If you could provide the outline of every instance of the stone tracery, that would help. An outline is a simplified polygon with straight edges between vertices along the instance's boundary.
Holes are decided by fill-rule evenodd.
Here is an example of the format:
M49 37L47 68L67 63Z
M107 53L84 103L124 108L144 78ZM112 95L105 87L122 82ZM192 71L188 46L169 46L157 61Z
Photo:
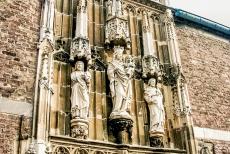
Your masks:
M72 71L71 75L65 77L71 79L60 79L63 80L71 80L71 85L68 85L71 92L68 97L71 104L71 110L68 109L64 114L71 115L70 126L71 132L71 136L76 139L85 140L90 137L92 129L99 131L105 131L102 137L104 141L108 141L107 129L111 129L114 139L112 142L116 142L120 144L132 144L133 136L148 133L150 139L146 139L146 143L150 140L150 146L159 147L163 147L163 142L165 117L163 102L165 94L151 84L151 80L159 80L159 85L166 89L163 84L160 64L162 60L161 54L159 50L160 46L154 47L154 36L151 29L153 26L150 20L151 14L155 11L146 9L139 9L143 6L134 7L136 6L127 1L115 0L110 0L106 1L105 37L103 40L107 48L103 48L102 54L91 54L90 40L94 46L95 52L97 47L95 41L90 39L91 34L88 33L88 17L90 5L89 1L83 0L77 1L76 14L75 37L70 41L69 52L61 46L56 53L55 51L53 56L55 60L59 61L59 70L60 68L60 63L64 63L69 67L75 65L77 69ZM144 98L148 105L150 117L149 118L149 123L139 115L131 112L139 112L138 103L144 103ZM135 55L135 58L140 61L139 76L138 80L134 78L137 68L134 62L134 54L128 50L132 50L133 46L137 46L138 50L142 50L143 52L138 51L138 55ZM95 88L88 86L93 79L93 84L107 82L102 79L108 80L109 86L105 85L105 95ZM42 79L50 78L48 67L47 54L43 54L43 72ZM137 125L143 124L149 127L149 132L143 131L139 128L137 134ZM133 20L136 24L136 33L132 34L129 26ZM129 14L124 14L125 9L135 14L137 9L140 16L136 17L134 16L130 17ZM67 153L74 149L58 148L55 152L60 152ZM108 104L100 102L111 100L112 104L111 111L107 113ZM103 69L97 69L96 61L102 65ZM140 40L132 43L134 36ZM165 24L166 30L170 30L169 24ZM105 114L103 115L98 114L102 109ZM96 71L92 73L90 69L94 67ZM101 122L103 127L96 128ZM138 94L135 88L141 88ZM162 12L155 13L158 17ZM166 35L169 39L174 36ZM109 58L104 59L106 53ZM96 91L90 92L91 88ZM137 35L138 29L141 31ZM158 44L163 44L158 40ZM98 135L96 131L95 139ZM94 39L99 36L93 36ZM143 45L143 49L141 47L141 42ZM159 106L153 106L154 103ZM175 94L177 97L178 90ZM138 27L138 22L141 23ZM108 93L110 90L111 96ZM188 112L186 109L184 112ZM177 75L180 76L179 72ZM172 84L166 85L171 86Z

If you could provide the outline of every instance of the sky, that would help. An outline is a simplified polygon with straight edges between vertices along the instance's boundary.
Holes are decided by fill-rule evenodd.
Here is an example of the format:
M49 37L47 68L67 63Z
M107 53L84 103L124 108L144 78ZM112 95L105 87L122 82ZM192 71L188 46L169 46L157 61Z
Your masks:
M195 14L209 19L224 25L230 27L230 0L168 0L171 7L178 8Z

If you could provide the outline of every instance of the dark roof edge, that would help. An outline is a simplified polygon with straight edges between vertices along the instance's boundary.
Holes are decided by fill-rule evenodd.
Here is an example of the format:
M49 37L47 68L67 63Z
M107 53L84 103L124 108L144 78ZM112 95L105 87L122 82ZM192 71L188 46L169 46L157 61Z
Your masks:
M168 8L172 10L173 14L176 19L181 19L186 20L199 25L203 27L209 28L216 32L224 34L225 36L230 37L230 27L224 25L211 20L197 15L180 9L172 8Z

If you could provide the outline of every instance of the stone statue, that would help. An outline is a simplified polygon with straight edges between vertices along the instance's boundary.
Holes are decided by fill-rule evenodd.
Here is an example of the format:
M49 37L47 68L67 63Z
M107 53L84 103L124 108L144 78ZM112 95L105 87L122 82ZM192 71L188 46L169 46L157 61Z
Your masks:
M115 0L117 1L116 4L116 14L117 16L121 16L122 14L122 4L121 0Z
M125 64L123 61L123 55L124 47L114 47L114 56L112 61L108 66L108 72L107 70L109 81L110 79L110 87L112 98L113 104L113 108L112 112L110 116L111 119L122 118L132 119L131 118L129 112L131 102L132 94L131 79L134 69L129 63Z
M113 5L111 0L108 0L107 5L107 17L113 16L112 15L112 5Z
M164 125L165 119L163 103L163 96L161 92L156 86L156 80L155 78L151 78L148 83L148 84L145 89L144 94L144 98L148 105L148 106L150 113L150 137L155 134L163 134L164 132Z
M89 85L90 79L91 77L89 72L85 72L84 69L84 64L82 61L78 61L75 65L75 71L71 73L72 88L71 99L72 109L72 114L73 118L87 119L88 114L89 102Z

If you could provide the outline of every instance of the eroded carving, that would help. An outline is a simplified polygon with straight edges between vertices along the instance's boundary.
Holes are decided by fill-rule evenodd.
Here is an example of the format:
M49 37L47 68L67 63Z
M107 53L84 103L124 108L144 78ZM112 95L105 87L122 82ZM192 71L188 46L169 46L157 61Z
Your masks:
M89 102L89 85L91 76L89 72L88 71L84 71L84 64L82 61L78 61L75 66L75 71L71 73L72 89L71 97L72 113L72 118L76 118L87 119L88 114Z
M78 139L87 139L88 135L88 120L80 119L72 119L71 121L71 125L72 129L71 136Z
M130 119L114 119L110 120L110 127L112 131L114 136L115 136L117 140L116 142L120 144L129 144L131 140L132 133L133 121Z
M157 87L156 85L157 83L155 78L151 78L148 83L149 84L145 87L144 94L144 98L148 105L149 110L150 114L150 129L149 134L150 132L150 137L161 136L163 136L164 132L165 115L164 111L163 102L163 96L161 92Z
M26 154L36 154L35 146L34 143L30 143L29 146L29 148L26 152Z
M75 65L75 71L71 73L72 88L71 99L71 105L72 105L71 109L72 121L71 119L72 137L73 137L81 139L86 139L88 135L88 122L89 102L89 85L91 76L89 72L88 71L84 71L84 63L81 61L77 61L77 63Z
M145 56L144 56L142 60L143 75L141 76L144 78L148 78L157 77L160 71L159 64L159 62L157 58L153 56L149 55Z
M107 17L105 35L105 43L107 46L114 45L120 45L130 48L131 41L130 39L128 26L128 22L126 18L124 17L123 16L123 8L122 1L120 0L108 0L107 3Z
M110 116L111 119L120 118L124 118L131 119L131 117L129 113L130 111L130 105L132 97L132 90L131 79L133 75L134 71L134 64L132 59L130 56L126 59L126 63L123 62L123 54L124 48L122 47L115 47L114 50L114 55L113 59L111 63L109 63L107 73L108 73L108 77L110 81L110 87L112 98L113 104L113 108L112 112Z

